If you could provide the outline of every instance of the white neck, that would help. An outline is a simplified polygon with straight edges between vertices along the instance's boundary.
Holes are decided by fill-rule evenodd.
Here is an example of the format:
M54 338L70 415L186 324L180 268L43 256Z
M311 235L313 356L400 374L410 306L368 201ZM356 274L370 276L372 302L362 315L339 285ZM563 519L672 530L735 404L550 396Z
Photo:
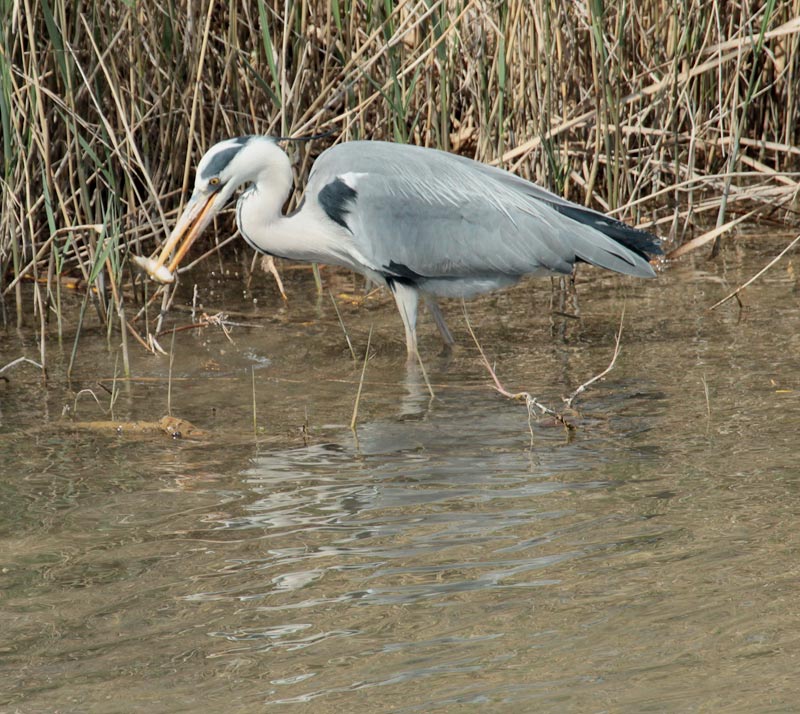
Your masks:
M289 189L280 191L273 181L270 185L260 182L247 190L240 198L237 205L237 221L240 232L250 244L258 250L275 256L304 262L338 263L333 237L326 223L305 208L287 216L282 213L282 207L288 197Z

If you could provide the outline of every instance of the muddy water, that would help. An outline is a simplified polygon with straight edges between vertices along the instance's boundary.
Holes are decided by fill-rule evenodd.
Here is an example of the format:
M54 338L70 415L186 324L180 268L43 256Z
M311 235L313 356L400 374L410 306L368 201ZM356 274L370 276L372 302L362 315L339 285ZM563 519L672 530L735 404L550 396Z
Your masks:
M0 387L0 599L0 710L20 712L226 711L347 712L490 712L797 711L800 706L800 570L798 430L800 423L800 315L792 262L781 264L745 295L745 311L730 303L711 314L705 308L763 265L776 247L753 244L715 264L688 260L648 283L584 273L579 286L580 320L554 313L550 284L539 281L470 304L470 316L503 381L552 405L609 362L620 312L626 308L621 354L613 371L579 400L574 436L545 421L529 427L526 411L492 392L455 303L446 309L462 347L449 359L439 358L433 326L423 317L422 348L435 399L418 376L405 370L399 320L385 297L340 310L359 355L372 325L374 356L368 364L355 439L349 427L361 365L353 362L328 297L316 304L307 274L289 274L290 305L278 308L273 288L261 279L253 292L224 293L225 280L206 275L199 294L207 312L225 306L234 313L230 342L218 327L175 333L171 410L211 433L196 442L80 428L60 416L66 404L84 421L107 419L108 396L97 382L110 386L116 358L100 329L84 333L71 391L62 378L72 339L51 353L51 386L45 391L30 368L17 368ZM166 413L169 360L134 352L134 381L122 383L113 414L119 420L156 419ZM35 339L9 332L0 344L0 361L35 352ZM332 285L338 293L350 288L344 277Z

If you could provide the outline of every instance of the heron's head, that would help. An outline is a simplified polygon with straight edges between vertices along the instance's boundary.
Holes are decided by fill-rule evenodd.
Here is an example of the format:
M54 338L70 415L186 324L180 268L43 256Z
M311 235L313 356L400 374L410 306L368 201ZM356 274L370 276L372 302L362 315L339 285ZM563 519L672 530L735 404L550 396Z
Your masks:
M173 282L175 271L188 250L210 222L224 207L238 188L247 183L257 183L271 176L288 177L291 182L291 170L288 157L277 144L276 139L266 136L245 136L226 140L216 144L204 154L197 167L193 193L157 259L136 257L135 261L152 277L161 282ZM171 261L165 265L171 254Z

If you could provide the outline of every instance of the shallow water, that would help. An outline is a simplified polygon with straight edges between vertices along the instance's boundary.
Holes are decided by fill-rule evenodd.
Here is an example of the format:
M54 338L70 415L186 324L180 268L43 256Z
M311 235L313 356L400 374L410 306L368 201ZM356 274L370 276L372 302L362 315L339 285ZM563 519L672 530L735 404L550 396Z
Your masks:
M423 317L422 348L435 399L416 374L406 372L400 322L386 297L339 309L359 355L373 326L373 349L358 413L357 440L349 428L362 363L353 363L329 298L316 303L307 273L289 273L289 306L280 307L266 278L242 295L216 276L204 276L199 293L207 311L236 310L230 342L219 328L175 332L171 410L210 432L197 442L82 428L60 416L68 404L79 422L110 418L86 392L74 401L79 388L93 389L105 409L117 359L100 329L85 331L71 390L62 377L75 325L68 319L62 354L52 340L50 386L45 390L30 367L17 367L0 386L0 599L0 710L26 712L220 711L353 712L621 712L670 711L783 712L799 706L800 468L798 464L800 317L792 262L781 263L745 294L743 312L734 301L711 313L707 307L761 267L777 248L753 243L709 264L696 257L671 267L656 281L632 281L585 270L578 284L580 320L556 314L549 281L533 282L469 304L471 321L504 383L552 405L609 363L623 305L625 312L621 354L612 372L578 399L577 431L571 436L547 420L529 425L525 408L494 393L455 303L445 308L461 346L450 360L438 357L434 327ZM156 419L167 411L169 360L134 350L133 381L121 383L114 419ZM36 351L34 335L9 332L0 343L0 364ZM350 289L347 275L332 282L336 293ZM178 326L190 323L186 313L173 313Z

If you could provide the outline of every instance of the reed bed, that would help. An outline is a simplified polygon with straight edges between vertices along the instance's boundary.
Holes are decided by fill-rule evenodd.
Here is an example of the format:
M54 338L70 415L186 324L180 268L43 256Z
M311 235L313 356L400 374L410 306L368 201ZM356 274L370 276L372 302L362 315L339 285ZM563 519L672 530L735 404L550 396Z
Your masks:
M0 122L3 148L0 229L0 307L4 325L35 325L41 333L39 360L46 366L46 340L70 341L73 359L84 320L99 320L127 357L128 338L154 349L144 304L166 305L170 297L158 295L127 266L129 252L148 254L165 236L191 186L193 165L205 149L223 137L256 133L298 135L331 131L326 139L292 146L300 184L317 154L333 142L366 137L433 146L504 166L565 196L650 227L670 240L672 249L687 251L721 239L744 220L771 225L797 221L800 156L800 0L768 0L764 4L699 0L625 2L532 0L383 0L236 1L95 3L73 0L0 0L3 33L0 49ZM77 288L81 309L67 318L61 304L65 289ZM221 237L233 231L232 222L221 226Z

